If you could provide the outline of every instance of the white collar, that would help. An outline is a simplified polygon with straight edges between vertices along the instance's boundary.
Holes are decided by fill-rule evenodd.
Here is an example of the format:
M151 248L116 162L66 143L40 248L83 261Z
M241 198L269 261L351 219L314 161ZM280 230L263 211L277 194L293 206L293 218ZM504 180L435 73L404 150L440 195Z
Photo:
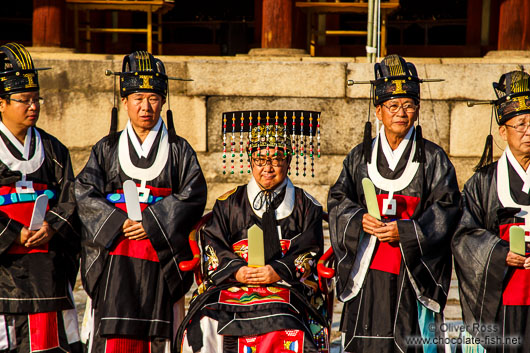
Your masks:
M2 131L10 141L21 153L26 160L19 160L12 155L4 141L0 137L0 159L11 171L18 171L23 174L23 176L30 174L38 170L41 166L44 160L45 156L40 135L38 131L31 126L26 134L24 146L20 143L7 127L0 120L0 131ZM29 160L29 151L33 130L35 134L35 151L32 157Z
M377 151L378 147L378 142L381 136L381 131L376 137L373 145L371 158L371 162L367 164L367 168L369 177L377 188L388 191L392 194L395 192L405 189L413 179L418 169L420 163L413 161L415 153L416 139L414 134L414 137L411 152L404 171L400 177L396 179L389 179L382 177L377 168L377 161L378 155Z
M394 171L405 150L414 130L414 127L409 128L409 130L406 135L404 139L403 139L395 150L392 150L386 137L384 125L383 125L379 133L382 137L380 139L383 152L387 160L390 170Z
M530 168L529 168L525 171L516 159L515 157L509 148L506 148L505 152L508 160L522 180L524 184L522 188L522 191L527 194L529 193L530 189Z
M503 207L518 208L522 210L515 216L517 216L525 219L525 225L524 227L526 231L530 231L530 205L520 205L515 202L511 196L509 179L508 166L508 155L512 153L510 152L508 145L500 158L497 163L497 193L499 200Z
M129 137L137 154L139 158L147 158L154 142L156 138L158 132L162 123L162 119L159 117L158 121L155 125L150 131L142 144L140 142L131 124L130 119L127 123L127 127Z
M145 168L140 168L135 166L130 159L128 138L128 128L123 130L120 136L118 146L118 155L120 166L123 172L132 179L136 179L145 182L155 179L161 172L167 163L169 154L169 150L168 133L166 128L161 119L160 119L162 130L156 157L151 167Z
M14 135L5 125L1 120L0 123L0 129L9 140L16 148L20 152L24 159L28 160L32 135L32 127L28 128L25 138L24 145L22 145L18 139Z
M282 183L282 184L274 190L275 194L279 193L283 186L286 185L286 191L285 196L282 202L275 211L277 221L278 220L288 217L292 212L294 208L295 195L295 191L294 187L288 176ZM257 211L253 206L253 202L256 196L261 190L256 180L252 177L247 186L247 197L253 211L258 217L262 218L265 208L263 207Z

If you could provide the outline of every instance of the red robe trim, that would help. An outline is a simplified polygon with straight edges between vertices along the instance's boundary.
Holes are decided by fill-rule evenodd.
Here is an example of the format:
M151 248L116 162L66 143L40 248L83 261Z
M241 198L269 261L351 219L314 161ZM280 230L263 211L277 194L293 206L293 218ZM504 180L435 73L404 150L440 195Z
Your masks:
M390 242L378 242L378 246L371 263L370 268L388 273L399 274L401 262L401 254L399 244L398 242L388 243ZM396 214L393 216L383 216L382 219L385 223L394 220L410 219L421 199L417 197L406 196L394 194L393 198L396 202L395 206L396 210ZM383 200L388 199L389 194L381 194L377 196L380 213L382 213L383 205Z
M158 256L149 239L137 240L131 240L122 235L116 240L116 243L110 252L110 255L115 255L124 256L146 260L155 262L159 262ZM158 188L147 185L146 187L149 189L151 194L156 197L165 197L171 194L171 189L167 188ZM127 212L126 203L116 203L115 206ZM140 203L140 205L142 212L149 206L147 203ZM123 189L119 189L115 192L117 193L123 194ZM137 184L137 188L141 185Z
M57 312L45 312L47 313L28 314L31 348L31 352L35 352L52 349L59 347L58 323Z
M0 206L0 212L6 215L11 219L20 223L29 228L34 206L34 201L31 202L22 202ZM40 253L48 253L48 243L37 247L27 248L24 246L13 243L7 251L8 254L17 254ZM16 193L15 183L10 185L0 187L0 195L6 195ZM49 187L45 184L33 183L34 190L47 190ZM46 210L49 211L49 205Z
M503 292L503 305L530 305L530 271L528 270L515 268L513 271ZM524 226L524 223L514 223L512 224L504 224L499 226L500 236L503 240L509 242L509 230L511 226L520 225Z
M151 352L150 342L145 340L119 337L113 338L107 338L106 343L105 353L142 353Z

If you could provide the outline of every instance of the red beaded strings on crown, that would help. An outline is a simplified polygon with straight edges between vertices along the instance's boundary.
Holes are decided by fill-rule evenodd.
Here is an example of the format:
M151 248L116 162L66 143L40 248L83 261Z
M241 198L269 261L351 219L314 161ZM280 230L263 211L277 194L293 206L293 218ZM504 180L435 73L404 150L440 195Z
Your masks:
M269 119L270 121L269 112L267 112L266 121L266 155L268 158L270 154L269 141L270 133L269 128L270 130L270 126Z
M304 152L305 144L304 125L304 116L302 111L300 119L300 132L299 136L300 142L300 156L303 156L303 175L305 178L306 174L306 155Z
M319 159L321 156L321 142L320 125L320 113L318 113L317 118L317 155Z
M278 116L278 112L276 112L275 119L275 149L274 156L277 157L278 155L278 121L279 117Z
M226 115L227 114L223 114L223 156L222 154L223 160L223 174L226 174L226 151L227 153L226 144L226 138L227 140L226 133L227 120Z
M236 152L235 145L235 134L236 130L235 125L236 117L235 119L235 114L234 112L232 119L232 126L231 145L231 174L234 174L235 164L234 166L235 150Z
M299 174L299 156L297 151L298 149L298 142L296 134L296 117L295 112L293 112L292 119L292 136L293 148L293 152L292 154L296 156L296 163L295 167L296 175L297 177Z
M222 128L223 158L223 175L230 169L230 174L235 174L237 168L242 175L245 167L244 154L247 153L247 172L251 174L252 162L252 148L257 149L257 157L264 155L278 157L280 147L284 149L283 153L285 158L296 158L295 166L296 176L303 175L304 177L308 175L309 163L311 163L311 176L315 177L315 157L321 158L321 134L320 115L317 111L313 117L313 112L299 111L283 111L282 120L280 120L280 111L246 111L242 112L232 112L232 121L231 130L227 130L228 118L227 113L223 114ZM227 153L231 153L230 168L227 168ZM252 114L257 114L257 125L253 120ZM266 114L263 118L266 120L263 127L261 113ZM291 175L292 169L289 164L287 175ZM239 166L237 166L237 156L239 152ZM291 123L287 120L291 112ZM239 131L235 129L239 120ZM236 140L239 133L239 142ZM237 113L242 114L236 118ZM248 127L246 120L248 114ZM245 151L245 138L247 138ZM227 149L230 142L230 150ZM231 132L230 137L226 134ZM274 154L271 152L274 147ZM270 115L274 113L274 118ZM291 152L289 156L289 147Z
M240 121L240 138L239 142L240 146L240 154L239 152L240 160L240 174L242 174L244 173L243 169L244 169L243 159L244 147L243 139L244 121L244 116L245 115L241 114Z
M284 132L283 138L284 140L284 156L286 159L287 155L287 112L284 112L283 122Z
M311 176L314 177L314 165L313 146L313 133L312 135L313 129L313 120L312 113L310 113L309 122L309 144L311 163Z
M261 141L261 117L259 112L258 111L257 124L258 137L257 142L258 146L257 151L257 156L258 158L260 157L260 153L261 147L260 149Z
M251 171L251 155L252 153L250 143L251 145L251 133L253 124L252 113L253 112L250 112L249 119L249 128L247 144L248 158L248 171L247 171L250 175ZM243 117L243 112L242 114L242 119Z

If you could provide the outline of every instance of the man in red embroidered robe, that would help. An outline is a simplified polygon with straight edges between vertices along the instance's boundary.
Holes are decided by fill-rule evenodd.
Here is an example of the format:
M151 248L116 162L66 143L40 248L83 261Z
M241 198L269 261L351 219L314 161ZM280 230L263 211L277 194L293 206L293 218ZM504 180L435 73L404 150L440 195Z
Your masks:
M452 242L456 272L458 276L461 305L466 328L488 352L528 352L530 341L530 254L527 249L526 256L510 251L510 228L515 225L523 227L527 236L530 229L530 179L529 175L530 151L530 88L529 83L530 75L522 71L512 71L501 76L499 82L492 83L498 98L494 103L500 136L507 142L507 146L499 161L492 163L491 148L491 135L487 138L490 154L486 151L475 173L465 185L463 215Z
M38 72L29 53L23 46L16 43L9 43L0 47L0 156L0 352L81 352L77 322L72 293L78 268L80 237L72 226L75 208L73 184L74 180L69 153L66 147L54 137L36 127L43 99L39 94ZM49 200L42 226L31 225L35 201L42 194L47 195Z
M371 127L365 130L365 141L350 152L344 161L342 171L336 183L331 187L328 199L331 243L337 260L337 296L345 303L340 328L344 335L344 349L348 352L423 352L423 345L407 342L409 338L433 338L439 334L434 328L439 327L450 284L451 268L450 240L460 215L459 209L460 195L454 169L445 152L437 145L421 137L421 126L413 127L419 115L420 80L413 64L396 55L390 55L375 66L376 80L372 82L376 117L384 124L373 142L370 135ZM363 178L369 178L375 186L381 221L368 214L362 183ZM426 348L441 352L445 349L433 339Z
M192 284L192 276L181 272L177 265L181 261L192 257L188 242L188 234L191 228L202 216L206 200L206 184L195 153L187 141L175 134L172 118L168 117L167 130L160 114L167 95L168 82L163 63L146 52L135 52L124 58L120 81L120 90L124 108L130 116L126 128L120 132L112 131L116 126L116 120L112 123L111 133L94 146L87 165L77 177L75 189L79 213L83 226L82 276L86 290L92 300L92 316L88 326L88 351L95 353L154 353L170 351L175 332L183 316L183 297ZM141 221L131 219L127 212L123 191L123 183L132 179L137 185L141 210Z

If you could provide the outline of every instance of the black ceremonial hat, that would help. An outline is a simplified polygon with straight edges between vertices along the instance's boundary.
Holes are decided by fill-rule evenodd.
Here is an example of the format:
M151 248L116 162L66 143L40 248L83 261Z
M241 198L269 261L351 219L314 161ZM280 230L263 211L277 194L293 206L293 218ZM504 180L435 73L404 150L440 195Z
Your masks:
M8 43L0 47L0 95L10 94L22 92L39 91L38 76L38 69L36 69L30 54L24 46L16 43Z
M119 74L120 78L120 93L121 97L125 97L132 93L141 92L153 92L165 97L167 96L168 82L168 78L166 74L164 65L161 60L157 59L151 54L145 51L136 51L124 57L122 67L122 72Z
M512 118L518 115L525 114L530 114L530 75L521 70L519 71L513 71L504 74L500 77L499 82L494 82L493 87L497 97L497 99L494 103L496 112L497 122L500 126Z
M493 82L493 87L497 98L496 100L474 101L467 102L469 107L479 104L492 104L493 107L490 119L490 132L486 140L483 153L479 162L475 168L475 171L493 162L493 137L491 133L493 114L494 111L498 125L503 125L512 118L518 115L525 114L530 114L530 75L524 71L522 66L520 70L512 71L501 75L499 82Z
M373 102L375 106L380 104L387 100L397 98L405 97L412 98L419 102L420 96L420 81L414 64L407 62L400 56L393 54L385 57L381 63L376 63L374 68L375 74L375 81L373 81Z

